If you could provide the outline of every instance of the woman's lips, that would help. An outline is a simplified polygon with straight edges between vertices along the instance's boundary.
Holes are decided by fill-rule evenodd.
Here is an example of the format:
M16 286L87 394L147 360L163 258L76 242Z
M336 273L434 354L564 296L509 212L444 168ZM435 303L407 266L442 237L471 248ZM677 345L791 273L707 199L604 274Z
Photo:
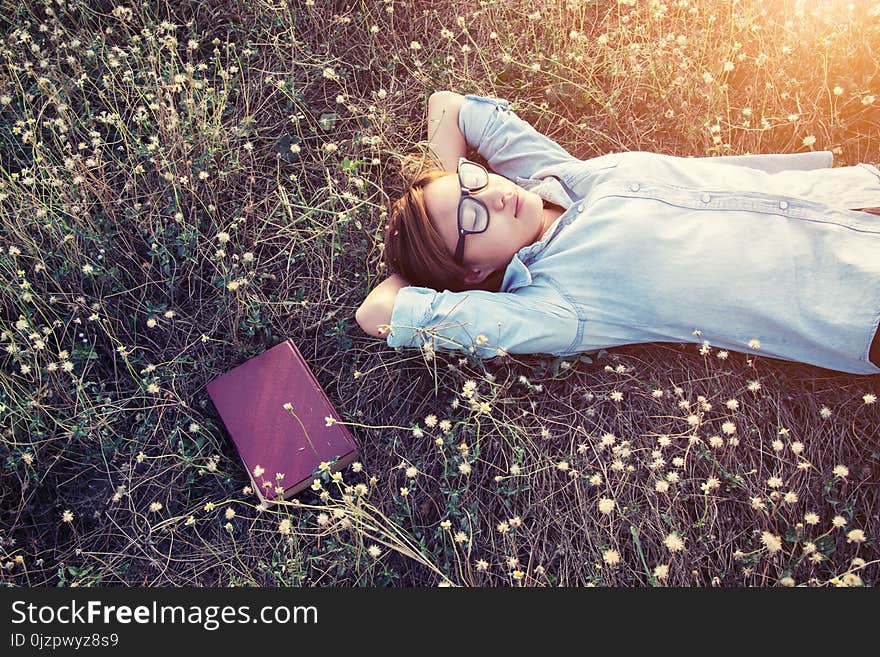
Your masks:
M515 199L516 199L515 210L515 217L517 217L520 210L520 198L518 193L517 192Z

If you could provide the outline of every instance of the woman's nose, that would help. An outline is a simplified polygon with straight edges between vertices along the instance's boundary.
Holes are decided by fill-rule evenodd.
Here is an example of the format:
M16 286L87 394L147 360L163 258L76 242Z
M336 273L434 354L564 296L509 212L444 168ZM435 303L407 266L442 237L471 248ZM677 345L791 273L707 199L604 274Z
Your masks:
M481 191L489 198L485 201L492 209L500 212L515 206L516 198L516 191L497 185L491 185Z
M515 204L516 195L514 191L510 190L499 190L494 197L494 205L495 209L501 211L505 209L508 209Z

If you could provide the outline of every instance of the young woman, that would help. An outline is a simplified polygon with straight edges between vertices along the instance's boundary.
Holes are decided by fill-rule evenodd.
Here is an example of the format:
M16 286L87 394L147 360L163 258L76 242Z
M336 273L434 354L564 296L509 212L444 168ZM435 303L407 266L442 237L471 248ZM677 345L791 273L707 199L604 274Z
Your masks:
M429 96L428 135L430 150L442 166L417 173L406 193L392 206L385 235L385 258L392 275L373 289L355 314L360 327L393 347L418 346L465 350L485 358L505 353L569 355L628 344L652 342L691 342L860 374L880 374L880 169L870 164L832 168L831 152L700 158L683 158L644 152L623 152L580 161L515 114L504 99L440 91ZM469 145L485 158L491 171L463 158Z

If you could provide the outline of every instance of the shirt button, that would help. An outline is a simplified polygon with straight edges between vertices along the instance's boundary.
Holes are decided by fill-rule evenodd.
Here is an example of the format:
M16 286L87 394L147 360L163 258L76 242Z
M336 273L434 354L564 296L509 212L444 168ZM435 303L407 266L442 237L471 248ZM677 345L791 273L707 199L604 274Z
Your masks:
M703 194L701 197L701 201L704 203L709 203L711 200L711 196L708 194Z
M789 204L785 201L781 201L779 204L779 208L783 210L786 210L789 206Z
M640 189L640 185L637 183L632 183L630 186L631 191L635 192L639 190Z

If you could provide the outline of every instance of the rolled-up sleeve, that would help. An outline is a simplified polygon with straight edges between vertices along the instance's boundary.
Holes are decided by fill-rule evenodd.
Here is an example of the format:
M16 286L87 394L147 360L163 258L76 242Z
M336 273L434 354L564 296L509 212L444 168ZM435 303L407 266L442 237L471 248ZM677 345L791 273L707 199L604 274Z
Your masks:
M537 131L511 109L508 101L504 99L467 94L459 111L458 126L468 145L484 157L493 171L510 179L518 177L527 178L548 167L576 160L574 156L553 140Z
M421 347L429 343L434 349L467 351L483 358L491 358L504 353L568 355L578 328L578 319L571 308L539 294L528 295L477 290L460 292L438 291L422 287L408 286L399 290L392 313L390 330L386 340L389 347Z

